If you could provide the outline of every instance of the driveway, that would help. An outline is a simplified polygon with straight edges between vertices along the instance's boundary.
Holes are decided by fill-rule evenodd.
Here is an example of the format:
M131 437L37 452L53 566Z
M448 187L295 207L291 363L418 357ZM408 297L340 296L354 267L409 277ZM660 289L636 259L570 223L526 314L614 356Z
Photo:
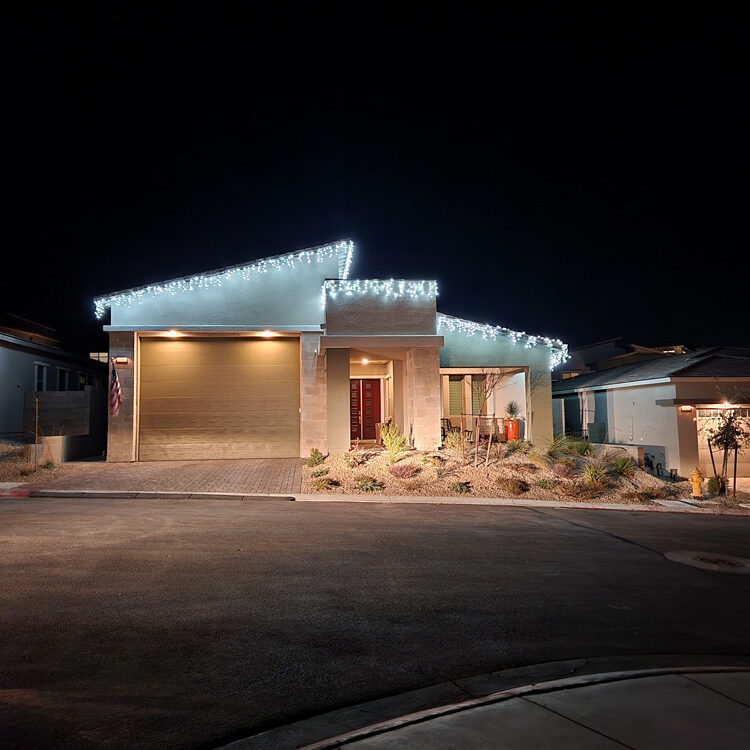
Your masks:
M303 459L290 458L286 459L260 459L140 462L132 463L79 462L72 466L70 475L44 483L34 479L29 485L36 487L52 485L55 489L97 491L144 491L215 492L245 494L291 494L300 492L301 488Z
M641 654L709 654L750 656L747 628L750 612L750 576L701 570L666 559L663 552L686 549L749 557L750 518L554 509L255 501L43 498L0 500L0 639L3 655L0 677L0 730L4 747L113 748L208 748L271 727L340 707L499 669L588 656L626 658Z

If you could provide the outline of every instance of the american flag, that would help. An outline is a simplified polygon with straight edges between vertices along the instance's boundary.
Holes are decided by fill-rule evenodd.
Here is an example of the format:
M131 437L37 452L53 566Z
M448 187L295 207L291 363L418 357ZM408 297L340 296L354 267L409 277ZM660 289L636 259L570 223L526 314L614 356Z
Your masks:
M112 375L110 383L109 396L109 414L112 416L116 416L119 414L120 406L123 400L121 388L115 365L114 359L112 359Z

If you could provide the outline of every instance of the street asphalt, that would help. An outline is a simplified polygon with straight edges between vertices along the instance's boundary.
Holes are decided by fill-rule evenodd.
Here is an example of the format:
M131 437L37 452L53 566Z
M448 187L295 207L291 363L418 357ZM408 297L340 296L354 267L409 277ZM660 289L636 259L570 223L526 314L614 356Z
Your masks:
M1 747L114 748L207 748L342 707L507 668L582 657L631 658L636 655L687 654L750 658L750 575L699 569L666 559L663 553L687 549L750 558L750 517L477 506L297 503L281 500L7 498L0 501L0 743Z

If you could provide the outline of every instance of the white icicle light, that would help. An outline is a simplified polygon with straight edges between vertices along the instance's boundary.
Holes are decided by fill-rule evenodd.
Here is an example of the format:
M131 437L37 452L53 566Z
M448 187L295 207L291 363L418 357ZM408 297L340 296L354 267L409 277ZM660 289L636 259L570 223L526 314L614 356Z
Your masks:
M453 332L460 332L467 336L479 335L486 340L496 340L500 335L511 339L514 345L520 343L526 348L532 348L539 344L545 345L550 351L550 369L554 369L557 365L569 359L568 346L559 339L552 339L548 337L531 335L524 332L514 331L505 327L479 323L438 313L437 320L438 333L442 329Z
M256 261L252 263L205 273L132 289L94 299L95 314L97 318L102 318L108 308L115 306L132 306L146 298L169 294L173 295L198 289L221 286L225 280L238 277L247 280L258 274L288 268L293 268L302 263L322 262L337 255L339 259L338 270L344 280L348 275L355 243L350 240L345 240L321 247L293 252Z
M438 293L437 282L433 280L421 280L413 281L407 280L349 279L329 279L324 282L322 290L322 302L324 309L327 297L334 299L339 295L346 296L355 296L370 295L381 296L387 299L395 299L407 297L413 299L424 297L435 297Z

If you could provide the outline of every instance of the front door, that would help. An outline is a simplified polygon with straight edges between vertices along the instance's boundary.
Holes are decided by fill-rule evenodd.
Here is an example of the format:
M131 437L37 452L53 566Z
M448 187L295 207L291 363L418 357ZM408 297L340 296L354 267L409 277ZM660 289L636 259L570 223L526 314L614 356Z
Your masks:
M350 429L351 439L376 440L376 424L381 421L380 404L380 379L351 379L350 384Z

